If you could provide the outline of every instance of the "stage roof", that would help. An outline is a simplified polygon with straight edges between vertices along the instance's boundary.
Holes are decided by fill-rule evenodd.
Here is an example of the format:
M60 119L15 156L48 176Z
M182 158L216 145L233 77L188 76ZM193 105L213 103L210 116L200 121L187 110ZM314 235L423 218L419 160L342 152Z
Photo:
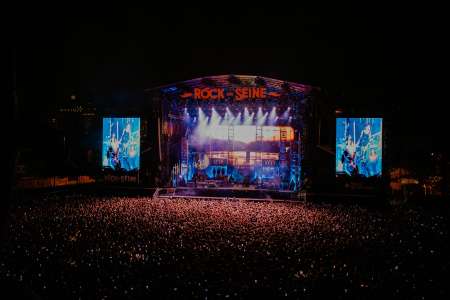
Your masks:
M198 78L152 88L145 90L147 92L160 92L164 94L177 94L195 88L205 88L209 87L220 88L233 88L239 86L243 86L266 87L269 91L277 92L281 94L286 93L297 93L308 94L313 90L319 90L317 87L291 82L260 76L248 75L219 75L217 76L211 76Z

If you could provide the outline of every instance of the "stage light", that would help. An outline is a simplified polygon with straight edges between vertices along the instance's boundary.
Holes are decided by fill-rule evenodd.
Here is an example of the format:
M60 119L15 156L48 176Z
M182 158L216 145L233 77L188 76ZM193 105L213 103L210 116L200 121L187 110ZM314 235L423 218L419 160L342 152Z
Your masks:
M276 107L274 107L276 106L272 107L271 111L268 117L269 121L268 120L269 124L270 125L274 125L277 117L276 112Z
M289 106L285 111L282 116L282 119L286 120L287 118L288 120L290 108Z
M260 126L264 124L267 118L268 114L267 112L263 114L261 107L259 107L258 110L256 117L256 124Z
M228 113L229 119L228 124L232 124L231 123L235 117L233 113L229 110L228 109Z
M256 116L257 120L258 120L263 117L263 113L261 107L258 107L257 114Z
M244 122L245 122L249 119L250 115L250 114L247 107L245 107L244 110Z
M211 126L215 126L219 125L220 122L222 118L217 112L213 106L212 111L210 125Z
M191 120L189 119L191 119L189 114L190 113L186 112L184 114L183 121L184 119L185 123L189 123Z
M226 111L222 120L220 124L222 125L227 124L228 124L230 117L228 111Z
M230 125L232 120L228 111L226 111L224 117L221 122L220 125Z
M249 116L248 114L246 118L244 115L244 123L242 124L247 125L251 125L253 122L254 117L255 113L253 111Z
M261 118L257 118L257 125L260 126L264 125L266 121L268 116L268 112L266 112Z
M242 114L240 111L234 119L233 118L232 125L240 125L241 121Z
M206 118L206 116L201 108L199 108L199 114L198 118L200 125L198 126L202 125L206 125L206 124L208 120L208 118Z

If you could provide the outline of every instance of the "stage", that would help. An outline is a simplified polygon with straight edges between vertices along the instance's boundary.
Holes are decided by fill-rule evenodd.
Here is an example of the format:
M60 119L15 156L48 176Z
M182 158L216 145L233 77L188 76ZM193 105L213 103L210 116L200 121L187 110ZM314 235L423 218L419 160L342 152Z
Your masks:
M261 190L264 195L269 190L274 191L299 192L302 188L308 165L303 169L303 162L308 159L307 151L312 151L310 136L311 116L307 113L311 110L313 87L264 77L241 75L226 75L200 78L153 89L148 92L149 98L156 102L154 106L162 108L157 114L158 142L158 163L162 171L163 183L172 187L205 188L228 191L231 189L249 194L253 189Z

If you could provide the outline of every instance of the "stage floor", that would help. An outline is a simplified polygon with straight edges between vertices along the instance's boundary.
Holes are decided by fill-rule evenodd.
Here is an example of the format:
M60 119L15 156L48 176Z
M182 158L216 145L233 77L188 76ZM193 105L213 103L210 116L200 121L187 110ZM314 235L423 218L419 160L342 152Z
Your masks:
M210 187L208 188L166 188L158 189L155 193L154 197L169 197L198 198L225 199L223 198L234 199L264 200L299 200L299 193L290 191L280 191L264 189L246 188L226 187L220 188Z

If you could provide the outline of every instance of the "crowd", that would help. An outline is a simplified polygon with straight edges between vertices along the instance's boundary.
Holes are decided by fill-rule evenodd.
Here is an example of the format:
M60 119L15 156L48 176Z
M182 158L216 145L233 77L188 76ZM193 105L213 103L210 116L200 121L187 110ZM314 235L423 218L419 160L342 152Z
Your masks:
M334 298L377 298L384 296L402 298L444 298L448 290L446 279L449 269L448 250L448 217L446 212L416 208L366 208L355 205L259 202L229 200L155 199L143 197L108 197L77 195L55 195L37 199L31 203L19 204L11 211L8 240L0 253L0 273L2 278L17 282L44 298L95 299L156 297L171 298L244 298L261 297L316 298L330 294Z

